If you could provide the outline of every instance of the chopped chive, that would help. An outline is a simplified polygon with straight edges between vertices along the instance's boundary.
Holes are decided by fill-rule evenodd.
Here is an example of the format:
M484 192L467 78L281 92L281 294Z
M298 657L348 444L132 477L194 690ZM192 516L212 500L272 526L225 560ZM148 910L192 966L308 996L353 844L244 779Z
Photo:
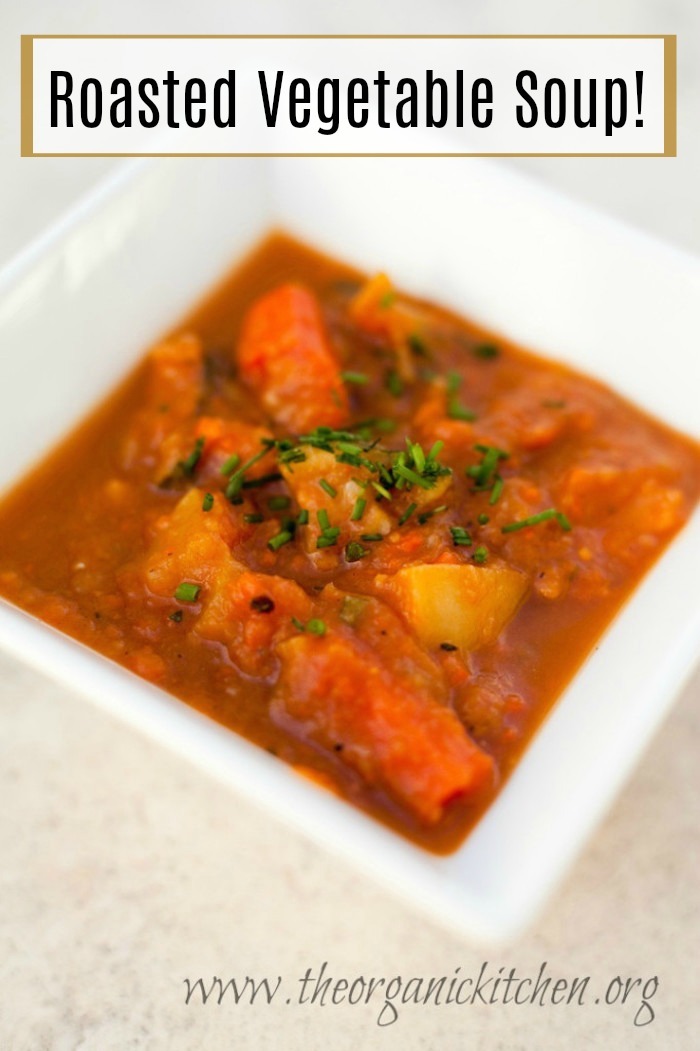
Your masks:
M306 629L304 623L296 617L292 615L291 620L292 624L300 631L305 631Z
M320 486L331 498L335 498L337 495L337 491L324 477L318 481Z
M456 526L452 526L450 530L451 535L454 546L470 546L472 543L472 539L467 530L462 527Z
M368 383L369 377L364 373L349 370L341 372L341 377L344 382L357 385L364 385Z
M413 333L408 336L407 343L411 351L418 356L423 357L428 357L428 352L427 347L421 336L416 333Z
M420 444L411 442L407 437L406 442L407 446L416 467L419 473L423 474L426 464L426 457Z
M393 304L396 299L396 293L393 291L389 291L384 293L380 299L379 302L380 309L385 309L389 307Z
M472 557L474 561L478 564L485 564L488 559L489 552L485 546L480 546L475 549Z
M355 443L343 441L337 441L336 446L341 452L348 453L352 455L357 455L361 454L363 450L361 446Z
M478 515L478 524L483 525L487 525L490 520L489 516L483 513Z
M174 593L175 599L182 602L195 602L199 594L201 589L199 585L189 582L183 582L178 585Z
M372 480L371 484L374 489L383 497L389 500L392 500L391 494L389 493L387 489L377 482L373 481Z
M231 476L225 491L226 498L232 502L239 494L242 488L263 484L265 480L270 480L263 478L259 479L254 482L245 482L244 477L246 471L265 456L274 446L266 443L266 447L235 470ZM282 477L278 475L275 477Z
M434 443L429 452L427 458L427 462L433 462L437 457L441 451L444 446L444 441L439 440Z
M455 398L450 398L448 402L447 411L449 418L462 421L471 422L477 419L476 413L472 410L465 407Z
M317 539L316 545L317 549L322 549L327 547L334 546L337 542L337 536L322 533Z
M278 496L274 496L267 500L267 504L268 508L273 511L278 511L287 509L290 505L291 501L288 496L280 495Z
M447 510L448 505L440 505L439 507L423 512L419 515L418 520L419 524L423 525L431 518L435 515L444 511Z
M397 428L396 422L390 419L384 418L376 421L375 425L375 429L383 433L390 433Z
M335 540L339 536L341 531L339 527L330 527L322 531L322 536L326 538Z
M463 380L459 373L453 371L447 374L446 381L447 390L448 394L455 394L459 389Z
M345 555L348 562L354 562L358 561L370 553L369 549L365 548L359 543L355 541L351 541L345 548Z
M506 525L501 528L501 533L509 533L553 519L556 520L564 531L570 531L572 528L570 521L564 513L560 512L553 508L550 508L532 516Z
M169 619L174 622L178 623L182 622L184 614L182 610L176 610L169 614Z
M250 513L244 515L244 521L248 524L257 524L263 522L264 518L263 514L259 513Z
M212 493L208 492L203 496L202 507L203 512L210 512L214 504L214 497Z
M472 465L466 468L465 472L468 477L474 479L476 490L483 490L489 488L497 488L495 498L492 493L492 503L496 502L500 495L502 488L502 482L497 486L500 477L496 474L499 462L509 458L509 453L495 446L490 446L482 444L478 444L473 447L483 455L481 463Z
M473 347L473 355L482 359L492 359L499 356L500 352L499 348L492 344L481 344Z
M277 472L271 472L256 479L246 480L242 481L242 488L247 489L261 487L269 483L282 480L283 477L281 473Z
M363 515L366 507L366 499L359 497L356 501L351 516L351 521L360 521Z
M284 545L293 539L293 535L291 531L287 530L283 530L268 540L268 548L273 551L276 551Z
M303 525L307 525L309 521L309 511L306 509L302 509L299 513L297 517L297 524L301 526Z
M234 453L225 460L220 469L220 473L228 476L235 470L240 462L240 456Z
M404 512L399 519L398 523L401 527L411 516L416 510L418 505L415 503L411 503L407 509Z
M205 437L198 437L192 451L184 461L180 461L179 465L183 473L187 476L192 476L199 462L206 441Z
M297 447L281 450L278 457L280 463L284 464L288 464L305 461L307 457L303 450Z
M387 374L386 379L386 386L390 393L396 398L400 397L404 391L404 384L399 374L395 369L391 369Z
M323 532L330 528L330 521L328 516L328 512L323 508L317 511L317 520Z
M326 625L324 621L320 619L312 619L307 622L306 627L307 631L318 636L322 636L326 634Z
M384 539L384 535L381 533L368 533L366 534L361 534L360 540L366 542L375 542L380 541Z
M237 473L232 476L226 487L225 495L228 500L232 502L236 501L241 502L240 498L240 494L243 484L243 474Z
M500 497L503 489L504 483L503 478L498 474L495 479L489 500L489 505L494 505Z
M397 463L394 468L394 472L408 481L422 488L427 489L431 488L433 483L401 463Z

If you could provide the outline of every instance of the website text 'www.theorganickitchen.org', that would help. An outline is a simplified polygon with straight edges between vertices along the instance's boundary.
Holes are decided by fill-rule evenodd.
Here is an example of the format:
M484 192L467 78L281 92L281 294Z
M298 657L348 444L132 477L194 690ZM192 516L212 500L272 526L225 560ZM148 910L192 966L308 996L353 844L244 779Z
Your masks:
M458 965L450 975L432 976L346 976L335 974L329 962L325 961L318 966L307 968L304 973L290 978L279 975L260 977L245 975L221 977L187 977L183 979L185 1004L190 1007L251 1008L285 1005L308 1009L348 1005L369 1010L378 1027L391 1026L414 1007L441 1007L457 1010L475 1006L495 1006L513 1010L527 1005L556 1009L588 1007L622 1010L633 1026L640 1027L651 1024L656 1017L653 1002L660 985L658 975L645 976L618 974L605 977L555 975L544 961L535 974L520 973L515 967L497 966L484 962L471 974Z

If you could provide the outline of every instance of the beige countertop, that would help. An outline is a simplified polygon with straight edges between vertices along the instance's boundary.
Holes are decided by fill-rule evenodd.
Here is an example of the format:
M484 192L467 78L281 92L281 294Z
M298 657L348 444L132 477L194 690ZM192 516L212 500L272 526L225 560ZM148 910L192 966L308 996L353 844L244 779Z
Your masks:
M0 654L0 1051L267 1051L398 1049L517 1051L570 1049L692 1051L700 1026L697 972L700 943L700 674L691 681L610 813L549 905L522 940L498 951L475 946L437 927L267 815L77 696ZM108 5L27 0L0 13L0 264L44 226L114 163L102 160L19 160L17 142L19 32L677 32L679 36L679 156L677 160L538 160L517 162L527 171L681 245L700 252L700 140L696 118L700 104L700 9L694 0L616 0L563 11L557 0L498 0L490 5L441 0L431 5L390 0L379 8L361 0L342 10L319 0L246 4L203 0L194 8L180 0ZM402 1005L393 1025L377 1026L382 1000L366 1005L298 1004L299 981L310 968L314 979L326 960L325 978L446 976L507 975L536 978L543 965L551 979L589 978L582 1004ZM185 979L283 979L273 1003L235 1004L229 992L220 1003L185 1003ZM618 991L617 977L639 980L624 1003L604 1004L606 990Z

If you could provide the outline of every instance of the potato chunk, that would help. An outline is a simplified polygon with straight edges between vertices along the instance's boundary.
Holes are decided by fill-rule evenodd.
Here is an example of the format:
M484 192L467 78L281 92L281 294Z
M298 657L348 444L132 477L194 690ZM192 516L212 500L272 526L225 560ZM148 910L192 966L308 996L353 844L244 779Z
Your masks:
M518 608L528 587L527 577L517 571L504 566L479 566L468 564L417 564L405 567L392 576L383 576L380 582L395 598L405 616L423 643L429 646L438 646L443 642L449 642L459 647L464 654L494 641Z

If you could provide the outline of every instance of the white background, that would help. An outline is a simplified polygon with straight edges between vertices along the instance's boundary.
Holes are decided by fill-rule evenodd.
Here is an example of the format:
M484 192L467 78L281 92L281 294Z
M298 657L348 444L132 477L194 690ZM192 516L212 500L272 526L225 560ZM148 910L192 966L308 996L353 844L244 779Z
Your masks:
M209 783L206 778L29 670L0 658L0 739L0 1047L15 1051L147 1051L346 1049L556 1051L582 1048L692 1051L700 1024L696 976L700 904L699 679L690 686L620 801L533 932L508 950L485 952L436 929L317 850ZM116 163L110 160L21 160L19 156L19 33L306 32L679 33L679 157L673 160L545 159L508 162L684 247L700 251L700 8L694 0L608 0L563 6L559 0L444 0L427 3L312 0L241 4L219 0L99 3L2 0L0 34L0 258L6 259ZM658 974L657 1020L639 1031L623 1009L464 1009L459 1013L414 1011L397 1026L381 1031L357 1008L314 1013L183 1009L180 978L191 973L298 974L328 958L337 975L472 972L484 959L536 973L543 960L563 975Z

